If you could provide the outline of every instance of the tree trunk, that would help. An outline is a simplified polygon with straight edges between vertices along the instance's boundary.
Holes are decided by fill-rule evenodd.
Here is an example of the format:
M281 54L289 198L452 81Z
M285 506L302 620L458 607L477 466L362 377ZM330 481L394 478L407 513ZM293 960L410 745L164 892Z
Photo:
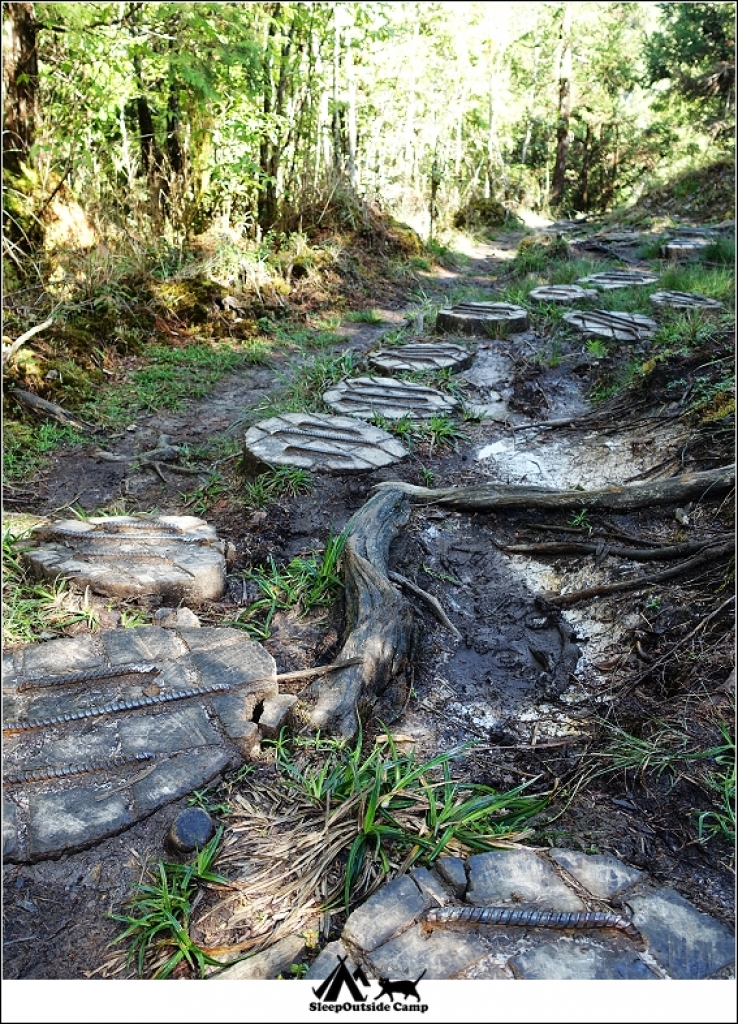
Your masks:
M334 4L334 11L333 69L333 100L332 123L333 153L333 165L335 173L339 173L341 164L341 137L339 103L340 57L341 35L340 12L339 4Z
M22 163L27 163L34 141L38 107L38 70L36 40L38 30L33 3L4 3L2 52L3 60L2 76L4 125L3 130L3 168L15 176L20 172Z
M356 165L357 149L357 125L356 94L351 34L350 29L347 33L346 60L345 58L346 75L347 121L348 161L348 174L351 187L354 192L357 187L357 169Z
M272 51L272 45L277 29L277 24L282 4L276 3L270 14L262 68L262 87L263 93L262 108L264 116L264 123L260 145L260 169L262 184L258 197L257 212L258 223L262 230L268 230L274 222L276 215L276 199L275 182L270 180L269 175L272 162L271 153L271 144L269 136L269 122L273 104Z
M566 2L563 6L563 17L560 41L560 54L558 88L558 114L556 155L550 197L553 206L559 205L564 197L565 176L569 145L569 128L571 104L571 4Z
M590 162L592 151L592 140L593 136L592 129L590 122L588 121L586 127L586 133L584 143L580 176L579 188L580 196L580 207L584 212L588 212L590 207L589 186L589 178Z

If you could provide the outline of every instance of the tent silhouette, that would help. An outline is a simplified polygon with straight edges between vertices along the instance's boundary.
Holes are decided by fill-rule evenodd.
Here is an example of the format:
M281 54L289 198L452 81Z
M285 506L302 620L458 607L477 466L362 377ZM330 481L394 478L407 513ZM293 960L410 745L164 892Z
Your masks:
M313 989L314 994L324 1002L338 1002L343 986L347 988L354 1002L365 1002L366 998L359 989L350 970L346 965L347 957L338 956L339 963L317 989ZM356 979L369 988L369 984L360 966L355 973Z

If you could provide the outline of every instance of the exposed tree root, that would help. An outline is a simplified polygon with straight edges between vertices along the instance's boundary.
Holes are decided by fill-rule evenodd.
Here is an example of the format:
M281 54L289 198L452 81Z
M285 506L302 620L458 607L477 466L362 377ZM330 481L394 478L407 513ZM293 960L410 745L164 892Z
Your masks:
M410 656L413 636L413 613L410 605L388 578L388 557L391 541L409 517L409 503L400 490L396 488L376 494L358 511L351 521L343 555L343 569L346 587L347 631L343 646L336 660L353 663L332 673L331 677L316 684L313 691L319 696L311 714L312 727L350 738L358 731L358 705L365 702L371 704L403 669Z
M516 509L566 509L571 508L604 509L621 511L674 503L692 499L697 500L724 494L735 486L735 467L731 466L637 485L611 487L592 490L559 490L532 486L489 483L471 487L432 489L407 484L400 481L388 481L376 485L376 490L395 489L402 491L418 503L443 505L459 510L480 512Z

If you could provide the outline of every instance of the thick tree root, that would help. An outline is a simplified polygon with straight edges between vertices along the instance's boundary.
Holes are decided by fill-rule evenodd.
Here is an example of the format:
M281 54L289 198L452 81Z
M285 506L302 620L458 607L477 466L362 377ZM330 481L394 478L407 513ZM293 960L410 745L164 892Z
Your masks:
M717 497L730 491L735 486L735 465L715 470L686 474L676 477L629 486L616 485L606 488L591 490L559 490L532 486L489 483L471 487L440 489L429 489L394 480L375 485L378 491L397 489L405 493L417 503L442 505L463 511L490 512L514 509L568 509L573 508L625 510Z
M413 636L412 608L388 578L388 558L391 541L409 519L409 501L397 488L376 494L357 512L350 524L343 556L343 570L346 587L347 629L343 646L335 661L353 663L332 673L329 679L321 679L311 691L318 697L311 714L311 724L315 728L352 739L358 729L359 705L371 705L403 669L410 656Z

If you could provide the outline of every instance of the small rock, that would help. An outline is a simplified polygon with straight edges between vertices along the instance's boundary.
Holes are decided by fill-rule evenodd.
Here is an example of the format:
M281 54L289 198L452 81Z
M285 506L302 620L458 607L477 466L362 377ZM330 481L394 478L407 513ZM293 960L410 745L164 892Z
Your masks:
M209 814L202 808L188 807L179 814L173 823L167 835L167 845L174 852L181 854L193 852L197 849L201 849L215 834L216 826Z
M275 739L278 735L280 730L293 706L297 701L297 696L284 693L264 700L262 713L259 719L259 725L262 735L268 739Z

